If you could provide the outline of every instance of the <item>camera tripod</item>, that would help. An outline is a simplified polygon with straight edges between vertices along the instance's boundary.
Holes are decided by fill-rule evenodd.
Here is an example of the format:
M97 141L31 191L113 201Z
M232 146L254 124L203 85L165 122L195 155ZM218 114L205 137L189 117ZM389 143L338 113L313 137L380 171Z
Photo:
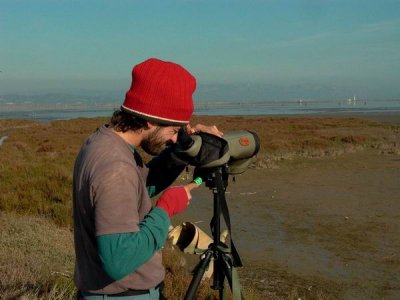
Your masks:
M221 217L222 213L229 233L231 233L229 212L225 197L225 192L228 180L228 175L226 170L228 166L224 165L211 170L207 170L207 176L202 176L205 180L206 186L212 190L214 198L213 209L214 207L214 214L210 224L213 240L206 251L201 256L200 261L194 270L193 277L185 296L184 300L190 300L195 299L196 293L200 283L207 268L214 258L213 263L214 268L212 289L219 291L219 299L224 299L224 282L227 278L234 300L243 299L239 281L237 274L236 267L241 267L242 265L240 258L231 239L231 248L220 241Z

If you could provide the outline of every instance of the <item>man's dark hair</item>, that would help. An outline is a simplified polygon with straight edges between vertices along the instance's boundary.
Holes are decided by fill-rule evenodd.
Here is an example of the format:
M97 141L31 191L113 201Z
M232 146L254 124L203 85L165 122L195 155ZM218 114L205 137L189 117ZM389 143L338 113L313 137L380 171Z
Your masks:
M125 132L129 130L135 131L146 127L147 125L147 120L144 119L133 115L123 110L116 110L113 114L110 120L110 124L112 128L119 132Z

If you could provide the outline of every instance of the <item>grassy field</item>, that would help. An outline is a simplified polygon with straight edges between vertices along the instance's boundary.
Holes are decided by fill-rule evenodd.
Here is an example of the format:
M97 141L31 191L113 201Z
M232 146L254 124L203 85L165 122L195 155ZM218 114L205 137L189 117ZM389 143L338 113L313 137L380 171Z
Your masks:
M0 211L41 216L53 220L57 225L66 226L71 226L71 200L72 168L75 157L82 143L87 136L108 119L102 118L96 119L79 119L67 121L56 121L44 124L34 122L15 120L0 120L0 135L9 137L1 148L0 169ZM276 162L283 159L292 159L298 157L315 157L340 155L347 152L361 151L365 148L378 148L382 151L399 151L398 127L368 120L353 118L285 118L241 117L195 117L194 122L211 123L226 131L246 128L254 131L259 135L261 142L261 149L255 161L256 166L262 168L275 166Z
M72 299L75 290L72 282L73 260L72 221L71 213L72 209L71 192L73 161L84 139L107 120L102 118L94 119L78 119L66 121L56 121L44 124L35 122L18 120L0 120L0 136L9 136L0 147L0 224L2 228L0 252L0 298L15 298L22 295L28 299ZM374 149L382 153L400 153L400 126L363 119L339 117L319 118L273 117L194 117L194 123L216 124L223 131L246 129L255 131L261 139L261 151L254 160L253 168L278 168L281 160L287 160L341 155L346 153ZM166 247L164 254L167 271L167 294L173 299L179 299L185 290L190 279L190 274L179 265L171 252ZM207 283L202 287L200 299L211 299L215 298ZM257 299L257 287L250 284L245 287L250 299ZM285 298L290 299L298 299L298 294L289 288ZM309 299L327 299L323 296L308 295Z

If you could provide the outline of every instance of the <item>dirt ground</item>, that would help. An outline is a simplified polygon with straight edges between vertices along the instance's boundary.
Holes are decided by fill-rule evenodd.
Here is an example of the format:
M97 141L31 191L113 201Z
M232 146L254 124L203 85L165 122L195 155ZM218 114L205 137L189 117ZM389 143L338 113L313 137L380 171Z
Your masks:
M280 162L276 168L250 169L236 177L236 183L230 178L226 194L231 218L233 239L245 266L240 271L242 285L253 281L266 299L400 299L400 156L396 154L382 154L375 150L370 149L354 153L347 153L336 157L302 158ZM209 225L213 212L213 194L207 187L203 186L194 192L191 204L184 214L178 216L172 222L177 225L184 221L194 222L205 231L209 233Z

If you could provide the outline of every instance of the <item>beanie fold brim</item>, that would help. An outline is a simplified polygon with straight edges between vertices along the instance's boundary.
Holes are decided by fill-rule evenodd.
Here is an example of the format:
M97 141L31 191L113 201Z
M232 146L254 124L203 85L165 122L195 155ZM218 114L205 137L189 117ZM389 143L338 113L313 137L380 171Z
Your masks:
M123 105L122 104L121 109L122 110L131 114L134 116L142 118L148 121L153 122L164 125L175 126L180 126L189 124L189 120L177 120L168 118L164 118L162 117L144 113L142 112L136 111L127 107Z

